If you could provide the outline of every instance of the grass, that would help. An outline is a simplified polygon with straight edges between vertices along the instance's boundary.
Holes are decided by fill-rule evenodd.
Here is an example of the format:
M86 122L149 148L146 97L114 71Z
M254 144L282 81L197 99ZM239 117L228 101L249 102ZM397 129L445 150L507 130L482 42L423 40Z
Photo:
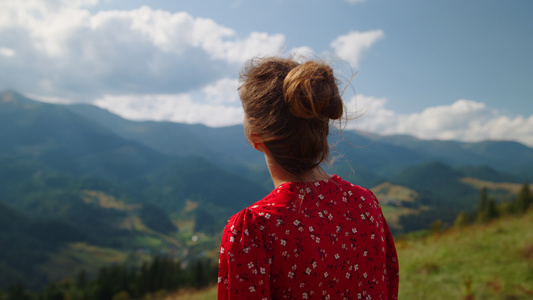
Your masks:
M118 200L114 197L108 195L103 192L99 191L88 190L84 190L85 196L85 202L90 203L96 203L104 208L111 208L125 211L134 209L139 207L139 205L126 205L122 200Z
M507 217L489 224L472 226L459 230L450 231L438 236L431 236L421 239L398 241L397 245L400 264L400 299L533 299L533 229L533 210L527 215L519 218Z
M163 248L165 241L157 237L145 235L139 235L134 238L134 240L133 245L134 245L139 248L147 248L152 249Z
M200 290L191 290L181 291L175 294L169 295L164 298L159 300L211 300L216 299L217 293L217 287L216 285Z

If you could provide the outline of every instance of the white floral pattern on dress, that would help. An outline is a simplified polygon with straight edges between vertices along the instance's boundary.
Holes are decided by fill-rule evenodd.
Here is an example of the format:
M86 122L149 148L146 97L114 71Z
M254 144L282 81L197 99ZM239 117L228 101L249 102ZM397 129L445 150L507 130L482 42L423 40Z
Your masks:
M397 299L398 289L398 265L395 247L391 235L376 198L370 191L347 182L335 175L331 179L312 183L284 183L263 199L230 218L224 230L219 257L218 299Z

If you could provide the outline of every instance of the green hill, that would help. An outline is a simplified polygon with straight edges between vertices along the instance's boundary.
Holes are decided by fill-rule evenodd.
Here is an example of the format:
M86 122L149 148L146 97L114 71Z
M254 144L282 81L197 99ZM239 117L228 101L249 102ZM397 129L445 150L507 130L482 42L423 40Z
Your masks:
M48 281L45 275L38 270L37 266L41 265L47 261L48 256L59 250L61 246L69 242L73 242L83 238L84 233L79 230L75 227L67 223L57 220L32 220L8 206L0 202L0 246L0 288L19 282L24 282L30 288L40 287Z
M140 173L150 172L168 161L168 157L140 143L125 139L111 132L98 124L83 118L68 110L64 106L37 102L13 92L5 92L0 95L0 155L7 155L40 162L58 171L78 176L94 175L101 176L115 180L127 180Z
M485 141L469 143L465 142L438 140L421 140L413 137L401 135L394 135L392 136L385 136L377 138L381 142L412 150L432 160L437 160L454 167L471 166L488 166L494 169L527 178L533 180L533 149L517 142L511 141Z
M242 171L247 169L243 167L264 167L264 160L262 155L257 152L251 151L244 136L242 126L233 126L218 128L212 128L198 124L184 124L169 122L141 121L130 121L95 106L78 104L65 107L74 113L103 127L123 138L135 141L167 155L184 157L189 156L199 156L228 168Z
M533 229L533 210L529 210L528 214L522 217L506 217L484 225L474 225L458 230L453 230L437 236L431 236L422 239L402 240L397 242L400 266L400 299L430 299L434 300L445 299L533 299Z
M457 169L467 177L477 178L483 180L498 182L520 182L520 180L515 176L508 174L504 172L498 171L491 167L487 166L466 166Z

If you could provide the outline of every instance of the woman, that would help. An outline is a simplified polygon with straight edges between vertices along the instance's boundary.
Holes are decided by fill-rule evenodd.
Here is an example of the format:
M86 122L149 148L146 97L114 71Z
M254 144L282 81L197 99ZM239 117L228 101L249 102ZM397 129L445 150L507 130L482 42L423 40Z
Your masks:
M336 175L328 175L319 166L329 156L328 136L330 120L340 119L343 115L343 104L332 69L321 61L308 61L301 64L291 59L272 57L251 60L241 74L240 95L245 114L244 122L245 134L250 144L263 153L275 188L268 196L230 218L223 233L219 260L218 299L397 299L398 287L398 264L393 240L376 198L370 191L345 181Z

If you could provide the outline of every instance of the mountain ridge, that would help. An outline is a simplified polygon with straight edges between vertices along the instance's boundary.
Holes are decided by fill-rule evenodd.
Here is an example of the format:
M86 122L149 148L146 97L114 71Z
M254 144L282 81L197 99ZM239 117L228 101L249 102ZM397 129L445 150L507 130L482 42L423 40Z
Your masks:
M0 237L11 237L20 232L21 241L8 253L0 249L0 265L10 266L8 272L14 278L33 277L37 285L44 280L38 268L49 253L28 252L28 261L34 262L34 268L25 264L12 265L7 262L25 242L37 249L42 238L51 240L50 252L74 242L113 248L128 253L141 246L144 251L164 248L190 260L196 255L204 255L217 245L222 227L232 214L264 197L273 187L262 154L252 149L244 137L242 125L219 128L168 122L130 121L95 106L87 105L63 105L38 102L11 91L0 93L0 208L12 222L13 228L0 226ZM533 178L533 149L518 143L500 142L467 143L452 141L425 141L412 137L384 136L348 130L337 132L333 129L330 141L337 161L324 167L327 172L337 174L349 181L369 188L377 187L387 198L383 205L386 216L393 216L395 233L425 228L437 218L449 223L458 211L475 207L480 186L491 181L520 183ZM494 195L512 197L509 191L499 189ZM393 192L410 194L405 200ZM25 275L16 265L29 268ZM32 241L36 232L40 232L38 242ZM117 203L130 208L118 210ZM0 278L0 287L6 282Z
M393 135L385 136L352 130L345 130L341 133L333 129L329 142L334 145L334 151L340 152L340 157L359 163L367 169L378 169L377 173L382 176L406 166L405 160L410 164L440 160L455 167L472 166L487 166L505 173L519 173L523 176L523 171L518 172L525 166L533 168L533 148L515 141L494 141L466 142L451 140L426 140L407 135ZM209 158L222 160L229 159L237 161L242 164L258 168L263 164L262 155L249 150L249 146L244 138L242 125L214 128L198 124L188 124L168 122L142 121L131 121L120 117L104 109L89 105L71 105L67 108L81 116L90 119L120 135L152 147L168 155L181 155L194 154ZM183 147L178 151L175 144L171 145L163 145L155 143L147 138L151 134L160 136L162 130L171 134L182 133L186 131L192 133L192 137L188 136L190 148L184 153ZM367 152L365 160L357 160L361 153ZM529 179L533 179L533 172L525 172ZM142 134L134 132L144 130Z

